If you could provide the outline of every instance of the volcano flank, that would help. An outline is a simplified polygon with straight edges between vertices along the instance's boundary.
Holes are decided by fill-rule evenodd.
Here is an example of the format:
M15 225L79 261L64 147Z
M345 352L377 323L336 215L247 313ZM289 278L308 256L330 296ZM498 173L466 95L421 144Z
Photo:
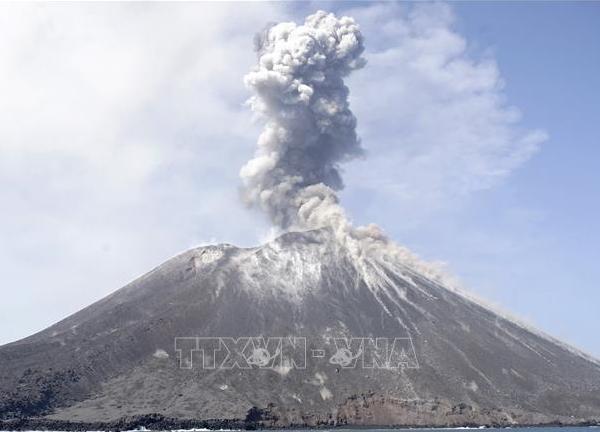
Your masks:
M128 425L127 421L161 425L201 424L211 426L382 425L457 426L463 425L570 424L597 420L600 404L600 367L596 361L548 337L527 328L407 268L376 262L358 265L329 229L288 233L260 247L244 249L228 245L204 246L177 256L113 294L34 336L0 347L0 411L7 427L30 424L61 425ZM193 365L188 363L185 343L217 337L239 342L249 337L275 337L274 343L285 340L279 347L265 345L263 352L283 360L250 365L240 360L248 351L238 353L238 362L229 368L203 362L196 349ZM351 341L339 353L355 355L366 352L368 339L400 340L402 359L395 364L344 363L328 361L336 342ZM306 340L307 361L302 365L301 344L288 351L291 341ZM328 354L324 359L312 356L322 350Z

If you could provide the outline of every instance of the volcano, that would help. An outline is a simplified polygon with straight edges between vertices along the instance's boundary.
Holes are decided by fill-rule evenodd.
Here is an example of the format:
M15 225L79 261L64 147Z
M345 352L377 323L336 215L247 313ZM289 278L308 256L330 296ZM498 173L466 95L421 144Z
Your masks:
M123 424L133 421L171 425L192 424L237 426L392 425L431 426L569 424L597 422L600 417L600 363L574 349L491 310L466 296L406 267L375 261L357 261L328 229L288 233L257 248L240 248L226 244L196 248L175 257L118 291L41 332L20 341L0 347L0 410L5 428L42 424L59 426ZM201 342L220 340L219 351L201 350ZM387 358L364 359L370 345L378 355L385 351ZM272 340L257 349L256 341ZM389 354L396 345L396 360Z

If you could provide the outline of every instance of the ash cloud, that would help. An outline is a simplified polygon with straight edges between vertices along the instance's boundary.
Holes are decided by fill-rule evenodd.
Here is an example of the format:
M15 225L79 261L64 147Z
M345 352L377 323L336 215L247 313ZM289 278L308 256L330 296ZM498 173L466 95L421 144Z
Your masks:
M255 68L245 76L245 84L255 93L249 102L252 109L266 124L258 139L255 157L246 163L240 173L244 186L244 199L251 206L260 208L267 213L274 225L283 230L307 230L327 227L333 230L337 238L362 264L370 266L383 261L407 267L438 280L441 273L429 265L423 264L406 249L392 243L377 226L354 227L347 218L336 193L344 187L340 171L340 164L363 155L364 151L356 132L356 119L349 107L349 90L343 79L365 65L363 37L356 22L350 17L337 18L334 14L319 11L307 17L303 25L287 22L268 26L255 40L258 62Z
M365 64L363 38L357 25L351 17L338 18L320 10L307 18L305 24L281 23L268 27L256 40L258 66L245 77L245 84L256 93L250 100L251 108L265 119L266 125L259 138L256 157L248 162L241 171L247 201L264 209L275 224L283 229L305 229L331 224L330 219L342 217L335 191L344 188L339 169L340 163L361 155L363 151L356 133L356 119L350 110L348 99L349 91L342 78Z

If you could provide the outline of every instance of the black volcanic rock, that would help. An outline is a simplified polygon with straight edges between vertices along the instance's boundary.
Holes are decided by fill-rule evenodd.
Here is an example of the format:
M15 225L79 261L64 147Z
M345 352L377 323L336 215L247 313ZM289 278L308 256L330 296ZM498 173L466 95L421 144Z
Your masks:
M600 417L600 367L598 362L552 339L501 316L471 300L408 269L401 274L393 267L359 265L335 240L328 230L286 234L262 247L243 249L228 245L201 247L181 254L104 299L31 337L0 347L0 417L11 424L47 424L132 425L123 419L160 419L162 428L167 424L242 424L248 427L306 425L405 425L420 426L542 424L572 424L597 421ZM196 351L192 368L182 369L175 347L176 337L247 337L305 337L307 342L307 367L204 369ZM327 361L334 349L330 338L410 338L408 361L399 368L345 368ZM325 358L312 357L316 349L324 349Z

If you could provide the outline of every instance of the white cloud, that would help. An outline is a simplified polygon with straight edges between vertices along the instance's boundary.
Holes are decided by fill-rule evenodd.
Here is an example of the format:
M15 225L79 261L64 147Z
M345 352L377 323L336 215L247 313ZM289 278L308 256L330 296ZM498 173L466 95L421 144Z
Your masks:
M250 157L258 131L244 102L248 95L241 78L255 61L252 36L269 20L278 19L281 12L271 4L60 4L1 5L0 21L0 169L0 267L3 295L0 317L0 343L41 328L113 290L172 255L207 239L251 243L265 231L264 223L238 202L238 168Z
M503 91L504 84L494 59L489 56L475 58L469 54L467 41L454 28L454 17L450 6L438 3L410 6L394 3L386 3L347 11L360 23L366 38L368 66L350 77L352 107L358 116L360 134L368 151L367 162L356 162L347 168L348 190L346 195L349 201L369 199L371 206L365 210L365 220L390 211L406 226L418 225L420 221L475 191L492 187L529 159L546 139L546 133L540 130L523 130L519 125L521 115L517 109L507 104Z

